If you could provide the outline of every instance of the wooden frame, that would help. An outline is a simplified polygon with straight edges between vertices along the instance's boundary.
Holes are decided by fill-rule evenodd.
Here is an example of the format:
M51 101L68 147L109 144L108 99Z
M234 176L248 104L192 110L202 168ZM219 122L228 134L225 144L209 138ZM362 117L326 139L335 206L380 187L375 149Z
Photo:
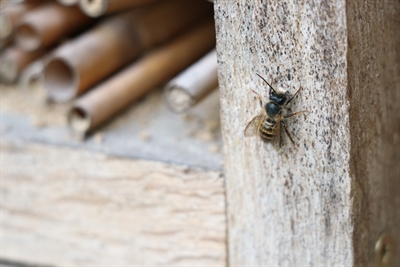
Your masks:
M174 154L165 146L163 157L145 160L137 159L139 154L110 153L111 149L100 152L101 136L87 145L79 144L73 141L47 140L51 133L61 136L67 134L58 127L39 129L30 137L31 130L20 116L2 111L8 108L1 104L1 237L0 264L6 259L19 263L53 265L94 265L98 264L143 265L274 266L400 266L400 104L400 2L391 0L284 1L272 0L215 0L215 10L221 103L221 120L225 159L225 179L217 170L156 162ZM286 120L295 145L284 134L282 147L277 147L256 137L245 137L243 132L246 125L260 110L259 101L252 89L268 102L268 87L257 75L261 75L277 89L282 88L293 94L300 86L304 88L292 102L293 110L306 109L311 112ZM149 114L152 110L143 108L142 114ZM196 162L196 154L187 162Z

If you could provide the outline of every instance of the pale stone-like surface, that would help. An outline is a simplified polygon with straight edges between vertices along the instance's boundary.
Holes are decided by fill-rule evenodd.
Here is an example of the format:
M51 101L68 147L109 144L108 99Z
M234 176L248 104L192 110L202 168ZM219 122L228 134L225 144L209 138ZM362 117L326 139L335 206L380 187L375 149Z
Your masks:
M228 211L229 261L231 265L293 266L350 266L353 260L352 242L353 236L350 164L349 101L347 94L347 38L345 1L244 1L216 0L215 4L220 87L221 91L222 125L224 145ZM259 112L260 108L250 89L257 91L265 98L267 94L266 86L256 73L260 74L277 86L293 92L301 85L305 88L293 102L293 110L307 109L311 112L288 120L289 129L295 141L294 147L284 135L284 147L276 152L271 144L265 144L258 138L244 138L243 131L246 123Z
M194 265L226 266L226 228L224 194L224 182L220 172L192 168L142 160L129 160L92 152L21 142L0 141L1 156L1 243L0 258L28 264L43 264L47 266L184 266Z

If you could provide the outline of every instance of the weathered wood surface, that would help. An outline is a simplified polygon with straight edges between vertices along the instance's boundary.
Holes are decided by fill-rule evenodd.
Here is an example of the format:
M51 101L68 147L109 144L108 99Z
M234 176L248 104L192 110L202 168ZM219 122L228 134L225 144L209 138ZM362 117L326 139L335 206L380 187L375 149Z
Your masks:
M1 154L1 213L2 247L0 251L0 258L33 264L43 264L55 266L89 266L121 265L128 266L161 265L175 266L199 264L213 266L225 266L226 255L224 185L220 172L210 171L141 160L129 160L91 152L35 144L24 142L2 140L0 144Z
M349 114L351 139L351 172L353 176L352 187L353 199L354 229L353 238L355 263L360 266L373 265L375 260L374 255L371 251L382 232L389 234L392 238L396 247L391 266L400 266L400 96L400 1L367 1L347 1L348 49L348 94L350 102Z
M245 1L215 0L215 9L221 102L221 119L224 144L227 202L229 265L298 266L371 266L375 264L374 247L381 231L387 230L399 246L399 210L400 196L398 188L400 183L399 158L399 96L400 88L399 31L399 1L326 1ZM260 93L266 99L267 93L265 83L257 77L257 72L277 86L293 92L301 85L304 89L293 102L293 110L309 109L310 113L288 120L289 129L296 142L294 147L284 135L284 146L278 151L258 138L245 138L243 132L245 125L259 112L260 108L251 89ZM398 266L400 257L398 252L392 266Z

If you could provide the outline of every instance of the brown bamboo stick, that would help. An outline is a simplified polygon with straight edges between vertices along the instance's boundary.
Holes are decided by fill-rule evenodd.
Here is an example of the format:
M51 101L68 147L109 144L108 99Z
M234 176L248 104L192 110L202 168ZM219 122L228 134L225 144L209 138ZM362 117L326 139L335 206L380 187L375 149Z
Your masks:
M38 1L33 1L21 3L15 3L15 2L7 4L5 7L0 10L0 40L4 40L11 37L15 30L23 15L41 5L46 0Z
M12 83L16 81L24 68L30 63L43 56L47 52L44 50L40 50L29 52L23 51L17 48L11 47L4 51L0 56L0 77L2 81L8 83Z
M179 1L164 1L123 13L107 20L97 27L69 43L60 47L54 52L54 56L47 62L43 73L44 85L50 96L54 101L63 102L68 101L84 92L111 74L125 66L142 52L155 46L167 40L194 23L207 14L212 15L212 6L205 1L177 0Z
M78 7L69 7L61 5L56 2L50 2L28 13L22 18L18 27L17 27L15 39L17 44L20 48L28 51L32 51L41 48L53 45L63 37L67 36L77 31L86 25L93 21L93 20L81 12Z
M78 4L79 0L56 0L61 4L66 6L70 6Z
M214 49L205 56L169 82L165 87L164 91L167 104L172 111L179 113L188 111L193 106L201 100L218 86L217 61L216 51Z
M184 35L176 39L170 43L152 52L145 56L140 60L98 86L93 90L76 101L69 113L69 125L77 132L83 134L89 132L106 121L125 108L131 103L141 97L156 86L165 82L181 71L213 48L215 44L215 31L213 21L210 19Z
M123 1L119 0L79 0L79 4L82 11L89 16L94 17L98 17L102 15L114 13L127 10L142 5L156 1L157 0L127 0Z

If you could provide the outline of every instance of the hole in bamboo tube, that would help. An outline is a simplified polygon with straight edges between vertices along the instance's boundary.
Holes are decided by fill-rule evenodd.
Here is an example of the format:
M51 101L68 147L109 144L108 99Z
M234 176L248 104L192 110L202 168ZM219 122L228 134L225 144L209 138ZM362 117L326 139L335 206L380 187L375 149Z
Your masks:
M65 5L73 5L79 2L77 1L79 0L60 0L61 3Z
M19 47L23 48L22 49L30 51L35 50L40 47L41 43L41 36L40 34L35 28L28 24L22 24L17 28L16 35L16 41Z
M80 6L83 11L89 16L95 17L99 16L103 14L107 8L109 4L109 0L81 0L80 2Z
M45 67L43 73L44 85L49 94L50 98L56 101L63 102L69 101L75 96L76 90L77 76L74 70L65 60L58 58L53 58Z
M23 70L19 79L19 85L22 89L27 90L31 90L41 87L41 89L43 89L41 77L42 69L43 71L43 62L40 60L30 64Z
M168 105L171 110L177 113L181 113L189 110L193 103L194 102L192 97L185 89L178 86L172 86L166 89L166 101Z
M79 133L86 133L89 129L91 124L91 120L90 116L83 108L77 107L73 107L70 111L68 115L68 122L70 127L75 131Z

